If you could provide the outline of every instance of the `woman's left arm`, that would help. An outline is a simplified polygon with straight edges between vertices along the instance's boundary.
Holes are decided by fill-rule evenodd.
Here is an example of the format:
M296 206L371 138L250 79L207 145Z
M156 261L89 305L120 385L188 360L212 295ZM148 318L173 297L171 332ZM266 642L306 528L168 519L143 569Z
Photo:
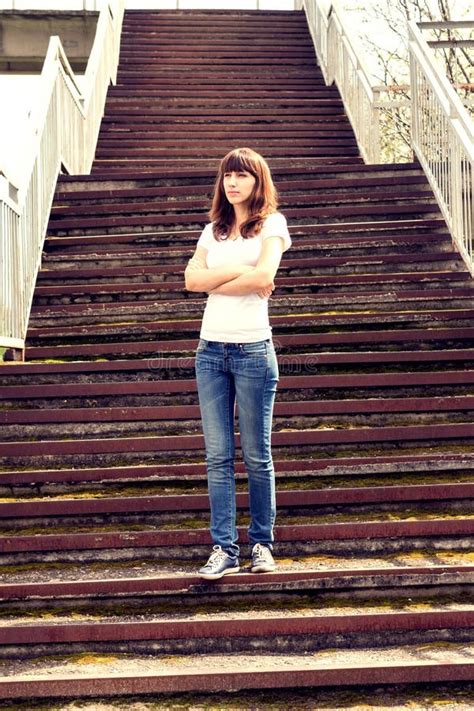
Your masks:
M266 238L263 242L262 249L259 259L255 268L251 271L227 282L208 293L239 296L262 292L269 294L273 287L273 281L280 263L283 251L284 243L283 238L276 236Z

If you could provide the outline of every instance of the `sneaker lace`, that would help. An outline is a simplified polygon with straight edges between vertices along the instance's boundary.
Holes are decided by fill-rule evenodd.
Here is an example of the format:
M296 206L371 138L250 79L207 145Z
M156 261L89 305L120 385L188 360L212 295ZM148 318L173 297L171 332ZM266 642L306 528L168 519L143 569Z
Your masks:
M228 557L226 552L219 546L215 546L212 553L211 554L208 561L208 565L218 563L227 558Z
M267 557L267 552L269 552L268 549L260 544L256 544L253 550L253 554L254 558L258 561L265 561Z

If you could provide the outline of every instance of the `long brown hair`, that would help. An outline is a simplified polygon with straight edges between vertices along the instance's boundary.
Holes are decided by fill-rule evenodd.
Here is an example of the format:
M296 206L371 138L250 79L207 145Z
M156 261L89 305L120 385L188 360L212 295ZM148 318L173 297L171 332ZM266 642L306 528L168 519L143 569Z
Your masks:
M260 231L267 216L277 211L277 194L268 165L262 156L251 149L243 147L232 150L222 159L215 184L212 206L208 216L213 223L213 236L218 240L228 233L232 229L235 219L234 207L226 198L223 181L225 173L246 171L252 174L256 179L255 185L249 200L248 209L249 217L240 227L242 237L247 238L256 236Z

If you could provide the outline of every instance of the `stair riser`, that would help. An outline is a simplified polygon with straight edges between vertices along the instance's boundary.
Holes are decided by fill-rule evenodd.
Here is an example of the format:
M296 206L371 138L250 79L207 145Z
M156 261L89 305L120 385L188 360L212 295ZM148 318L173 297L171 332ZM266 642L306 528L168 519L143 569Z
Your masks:
M108 190L120 187L126 188L135 187L135 188L174 185L182 186L193 185L197 182L207 185L212 185L218 166L214 161L212 166L207 169L194 167L188 175L181 170L177 171L176 164L168 174L160 173L147 178L145 174L137 172L134 179L124 178L111 179L107 176L100 180L90 176L60 176L58 186L59 191L93 190L97 189ZM420 177L419 169L415 168L412 164L397 164L385 166L378 165L370 166L359 164L355 167L350 164L312 167L309 160L301 163L298 169L291 170L288 165L275 166L272 171L276 183L281 180L284 175L287 180L296 180L302 177L314 180L323 177L342 178L375 177L393 177L402 182L402 176L413 177ZM294 124L288 124L289 130L298 130L298 126ZM254 124L245 125L246 130L254 131ZM200 124L196 125L204 130L212 130ZM109 124L104 117L103 127ZM256 130L262 130L261 126L256 125ZM241 129L234 124L232 128ZM279 127L271 125L271 129ZM271 130L268 126L265 131ZM187 130L191 127L186 125Z
M257 581L254 586L242 585L241 590L234 577L235 589L225 590L225 603L247 606L261 603L263 599L291 607L296 592L304 595L301 606L342 604L349 608L360 602L361 606L380 602L403 603L408 599L423 603L438 598L456 599L461 604L472 596L472 571L456 569L445 569L419 572L415 568L412 574L404 568L402 576L397 569L388 568L384 574L369 574L366 570L362 576L356 574L337 577L305 578L286 581L269 582L267 575L260 586ZM116 615L118 604L126 602L127 612L138 614L144 609L160 612L179 602L182 610L193 614L196 608L209 605L219 609L222 605L224 597L221 586L190 585L187 590L161 590L157 593L151 590L142 594L125 589L125 594L114 592L114 584L100 584L101 612L104 618L109 614ZM2 586L2 595L8 595L0 602L2 615L11 617L23 613L49 612L53 608L56 615L60 611L89 613L96 610L96 596L91 585L88 592L82 592L76 595L72 590L65 593L66 585L62 586L62 591L50 599L41 585L31 587L28 598L25 593L18 597L10 594L8 586ZM252 595L249 601L249 587Z
M456 349L472 348L473 342L472 335L469 329L437 329L438 333L428 333L427 330L415 329L398 334L395 330L392 334L380 332L375 336L369 332L356 334L356 339L337 334L332 339L323 334L318 340L318 344L312 346L313 353L326 352L329 346L336 352L354 348L354 343L365 348L370 347L373 351L378 352L390 347L403 350L412 350L414 342L422 349L439 349L445 347ZM61 346L59 350L54 347L44 347L30 348L27 354L27 359L52 358L58 360L70 360L80 355L82 360L100 357L110 360L137 357L160 358L162 353L180 353L184 350L179 341L175 346L173 341L159 341L163 345L157 346L156 342L122 342L116 341L112 343L103 342L95 344ZM197 342L197 336L182 341L187 344L183 347L189 355L194 352Z
M154 463L180 463L202 461L204 454L204 449L183 452L163 451L159 450L152 452L119 452L115 454L64 454L56 455L22 456L17 447L18 453L15 457L0 457L0 466L12 470L18 467L25 468L97 467L111 467L131 465L150 465ZM394 453L393 442L370 441L357 443L351 441L346 444L326 444L319 446L310 445L302 446L273 447L275 457L304 458L321 458L370 456ZM428 450L435 454L444 452L448 449L454 452L471 452L474 445L474 437L458 439L444 439L438 435L418 441L400 442L397 447L398 453L411 454L418 454Z
M316 287L324 276L353 276L357 275L372 276L375 282L377 274L405 273L409 276L418 271L424 275L429 267L438 272L451 270L455 271L459 264L459 257L447 252L439 252L423 259L419 254L413 256L413 261L407 265L399 255L387 255L379 258L353 259L343 256L321 260L310 267L293 265L288 261L280 269L281 289L286 288L285 278L307 278L306 282L298 285L309 288ZM64 272L59 269L44 271L38 276L38 284L44 292L50 285L61 296L61 285L64 284L65 295L74 287L84 287L83 294L88 294L87 284L95 288L91 289L92 294L102 282L106 285L106 292L114 283L122 285L141 284L145 285L153 283L175 290L179 285L180 297L184 295L184 274L187 258L179 265L170 265L164 268L160 263L154 270L152 265L148 264L144 267L138 266L133 270L129 266L116 269L110 266L106 271L93 268L88 273L85 267L79 267ZM188 293L188 299L195 299L195 294ZM321 277L313 282L310 277Z
M293 653L315 652L319 650L348 647L352 648L377 647L384 648L387 643L387 632L355 635L309 635L295 638L280 636L245 640L220 638L201 640L168 640L161 642L147 642L68 644L56 644L11 647L7 645L0 650L0 658L7 659L17 658L22 659L47 656L60 656L66 654L137 654L141 655L174 654L209 654L230 652ZM391 644L471 642L474 638L471 630L443 630L404 632L390 632Z
M472 537L439 536L435 538L425 537L382 539L327 540L302 542L297 541L289 543L282 541L278 541L278 556L294 558L317 555L344 556L352 554L355 558L380 554L384 555L419 552L424 555L429 550L444 551L471 551L474 543ZM28 553L2 554L0 560L8 574L8 566L35 565L58 563L115 563L131 561L165 561L169 560L194 561L197 567L209 556L210 544L204 545L152 547L148 548L117 548L106 550L59 551L38 553Z
M86 249L79 251L71 247L70 252L65 248L61 250L59 254L50 249L48 254L43 257L43 268L48 270L61 269L91 269L98 268L103 269L136 266L154 266L175 265L177 270L183 268L192 254L192 247L180 253L173 253L171 246L168 254L165 250L153 250L144 246L139 247L135 253L127 252L125 244L123 250L107 250L88 253ZM365 246L337 245L333 247L325 245L326 249L295 247L294 257L303 258L314 258L314 263L335 257L344 257L353 258L357 257L376 256L385 257L395 255L403 255L412 250L417 254L425 254L427 261L435 248L437 253L444 252L451 259L452 255L442 236L437 244L436 238L432 240L434 244L429 245L424 241L419 243L407 241L393 244L371 244L369 248ZM288 259L287 264L292 264Z
M113 302L128 304L135 301L138 310L141 304L146 305L159 299L182 301L186 294L185 289L173 284L173 291L161 292L154 286L127 284L127 288L122 284L115 289L109 285L105 288L96 287L92 288L86 285L83 290L80 286L76 289L67 289L68 293L61 293L62 289L55 287L46 287L37 292L34 302L35 308L50 307L53 311L56 307L72 305L78 306L90 304L109 304ZM300 293L316 291L321 295L318 304L325 304L333 298L333 303L343 303L346 297L341 295L347 287L343 284L327 285L302 288ZM400 286L400 278L393 281L388 280L380 285L381 299L385 293L387 300L396 302L391 295ZM351 285L357 298L363 300L368 286L377 281L376 274L371 282ZM442 290L446 283L442 282L431 281L425 287ZM411 282L407 281L406 287L410 288ZM425 273L421 273L420 280L421 280ZM292 289L287 289L290 294Z
M277 400L282 403L296 400L334 400L374 398L435 397L460 397L472 395L472 378L466 377L464 385L460 376L457 384L436 384L436 373L431 384L405 386L369 387L362 385L319 388L309 388L285 391L280 389ZM198 405L197 392L188 393L171 391L170 393L160 393L137 395L126 393L122 395L105 395L75 396L59 395L46 398L25 395L25 400L18 396L9 400L7 396L1 399L2 410L6 408L19 409L34 409L122 407L153 407L187 405ZM195 390L195 384L190 380L190 391ZM188 372L184 371L181 377Z
M433 350L421 352L412 351L367 351L362 349L337 353L314 353L308 345L306 351L296 347L292 349L277 343L277 355L280 374L285 376L310 374L329 375L379 372L398 373L401 365L412 373L473 370L474 361L474 348ZM4 365L0 371L0 386L43 385L90 383L137 382L152 380L165 373L168 379L194 378L194 352L188 353L183 341L181 357L172 358L163 354L154 358L129 362L95 362L36 364L28 364L20 374L15 373L16 366ZM283 393L281 381L278 399Z
M426 192L428 197L432 197L425 180L418 176L405 176L403 185L398 184L399 178L387 176L372 177L361 176L352 179L345 176L340 179L329 178L309 179L300 178L296 176L294 180L282 179L275 182L280 198L283 196L287 199L299 194L316 196L330 191L330 195L344 197L349 193L362 191L370 196L384 194L391 196L393 190L401 191L401 194L409 196L413 190ZM55 197L61 206L83 204L121 203L126 199L135 198L142 201L173 198L190 199L203 199L212 194L214 186L210 179L206 184L197 182L187 185L184 180L181 185L161 185L133 187L118 183L115 187L112 183L107 190L86 190L87 183L82 191L80 183L74 192L64 190L61 185L57 188ZM57 209L53 203L53 211Z
M46 494L71 494L71 489L89 491L92 485L96 491L110 494L110 487L135 486L142 492L142 487L159 486L202 486L206 480L205 464L187 465L158 465L111 469L85 469L31 470L3 472L1 492L7 499L19 492L29 493L42 491ZM311 486L318 486L318 477L330 477L333 484L339 487L341 478L349 478L354 487L361 476L364 480L376 481L379 476L388 479L392 479L397 483L407 478L418 483L435 479L441 481L474 481L472 456L446 453L431 459L423 456L415 457L362 458L356 466L353 459L348 466L347 460L339 459L334 466L326 459L309 462L274 459L278 491L280 487L280 480L294 480L296 485L301 489L301 480L308 481L308 477L316 477L315 482L311 481ZM236 479L239 483L246 480L243 464L239 462L236 467Z
M174 301L168 301L165 292L156 295L163 301L147 302L142 301L137 304L115 307L111 305L103 309L82 308L80 313L51 308L48 312L36 310L30 319L30 327L35 328L57 327L59 322L64 327L120 323L126 316L138 323L162 318L167 314L175 315L177 305L183 317L193 318L202 313L203 305L200 301L196 304L188 300L182 300L186 295L183 289L183 294L176 294ZM399 310L409 310L416 306L432 311L438 307L445 309L462 309L471 304L471 297L467 296L462 299L416 299L410 300L374 298L363 294L354 299L333 297L313 298L309 295L304 299L302 295L294 298L272 297L272 314L286 314L290 306L301 309L305 306L312 309L330 309L334 312L359 311L364 303L380 312L389 311L395 308ZM300 288L299 294L305 291Z
M96 515L69 516L65 517L56 516L27 518L5 519L0 520L0 536L28 535L28 530L33 529L37 530L39 535L47 535L59 527L66 533L70 534L80 529L85 530L89 533L100 533L103 529L117 528L131 528L138 530L164 529L187 530L189 518L203 530L209 527L209 513L205 511L179 513L175 511L159 513L145 511L136 514L122 515L109 513L102 516ZM369 521L375 516L373 506L360 504L334 507L324 506L308 508L292 508L278 507L278 520L292 526L293 518L301 523L318 523L326 518L329 522L332 516L341 515ZM451 515L467 516L473 513L472 502L461 500L450 500L446 502L417 502L377 505L377 515L388 516L395 518L404 517L410 508L416 509L418 515L431 514L438 518ZM245 509L238 514L248 520L248 510Z
M310 194L280 195L280 208L283 212L300 207L311 207L320 208L337 205L344 207L376 206L385 205L387 212L399 205L411 205L415 211L418 205L429 203L434 206L434 200L430 191L411 188L404 191L392 190L391 196L384 192L366 191L353 192L344 194L326 193L318 194L314 192ZM62 205L52 210L51 217L51 224L73 217L79 219L93 215L104 216L109 214L118 215L149 215L158 213L165 214L180 214L184 209L192 212L209 209L210 201L209 195L198 198L165 200L157 198L151 198L145 201L139 198L135 199L129 199L125 205L120 201L111 201L96 203L89 203L85 201L79 205Z
M418 221L406 219L397 231L395 228L396 222L391 222L384 231L383 227L379 222L314 224L304 226L296 225L289 229L294 242L295 254L302 252L311 247L316 250L326 248L337 249L338 244L342 250L346 244L385 245L396 244L400 241L406 240L409 246L418 242L426 243L433 238L433 246L438 250L448 249L449 241L443 224L439 219ZM202 224L197 230L175 230L171 229L164 233L154 232L143 233L130 231L120 235L109 235L98 232L93 236L62 237L57 236L46 238L46 249L57 255L70 248L86 252L94 251L133 248L137 253L137 247L144 250L157 248L164 252L169 251L170 255L191 255L202 230ZM466 274L465 281L471 283ZM180 257L178 261L184 261L184 257ZM431 231L428 238L426 230Z
M170 319L168 323L164 322L150 322L141 326L136 324L128 326L121 325L99 326L95 328L91 326L76 327L64 333L65 328L53 328L53 332L41 331L35 332L31 328L30 347L86 345L128 342L128 343L150 341L150 347L152 341L191 338L198 338L199 331L194 321L185 321L181 324ZM292 333L303 333L315 327L322 330L322 342L326 330L342 334L341 339L347 334L347 329L352 327L352 335L360 335L364 340L364 334L375 329L381 332L381 338L387 338L385 331L420 329L420 341L424 340L422 328L427 326L438 329L451 328L459 330L473 328L472 318L462 318L462 310L436 314L428 312L424 314L408 313L373 316L363 319L348 315L342 314L340 319L325 317L306 317L292 330L287 320L279 326L278 332L283 336ZM150 351L155 353L159 350L157 345Z
M144 436L146 434L159 435L200 434L202 429L200 420L190 418L183 422L176 419L166 420L127 422L99 422L85 423L80 421L69 424L56 423L33 425L2 425L2 441L41 440L65 439L79 436L84 438ZM299 417L274 417L273 428L275 432L288 428L299 430L306 428L331 427L386 427L390 425L399 426L460 423L473 420L474 410L456 412L447 408L444 412L371 414L367 415L357 414L320 415ZM0 409L0 421L3 413Z

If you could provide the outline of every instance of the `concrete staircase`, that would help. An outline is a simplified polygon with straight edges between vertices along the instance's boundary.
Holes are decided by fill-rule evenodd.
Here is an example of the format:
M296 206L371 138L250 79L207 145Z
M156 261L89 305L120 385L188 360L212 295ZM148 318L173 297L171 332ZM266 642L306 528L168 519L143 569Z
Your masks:
M281 708L288 708L296 689L348 686L456 683L458 691L473 680L473 625L474 309L472 280L453 246L426 179L417 164L364 165L336 88L324 86L303 14L262 12L127 12L118 84L111 88L91 176L63 176L58 183L28 334L26 362L0 366L0 543L1 579L0 699L115 696L176 693L271 689ZM285 255L270 307L281 373L273 436L278 491L277 572L262 577L243 573L206 585L194 573L210 551L203 446L192 366L204 297L184 291L183 270L204 224L219 158L238 144L259 149L270 162L295 246ZM243 466L238 463L238 501L244 557L247 499Z

